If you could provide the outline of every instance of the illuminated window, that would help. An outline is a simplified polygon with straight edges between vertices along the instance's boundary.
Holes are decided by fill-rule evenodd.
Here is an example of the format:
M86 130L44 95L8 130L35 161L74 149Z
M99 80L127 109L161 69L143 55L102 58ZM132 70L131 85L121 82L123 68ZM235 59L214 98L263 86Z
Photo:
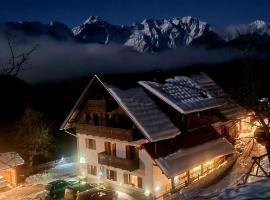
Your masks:
M130 185L140 188L142 188L142 178L134 175L128 174L124 174L124 183Z
M175 186L183 186L187 185L188 181L187 173L186 172L179 175L174 177L174 180Z
M96 148L96 144L95 140L91 139L87 139L85 140L86 144L86 148L95 150Z
M207 174L211 172L214 168L214 161L212 160L210 161L209 161L203 164L203 174Z
M93 165L89 165L87 166L88 174L97 175L97 167Z
M202 174L201 173L201 165L195 167L189 171L189 176L191 181L197 181Z

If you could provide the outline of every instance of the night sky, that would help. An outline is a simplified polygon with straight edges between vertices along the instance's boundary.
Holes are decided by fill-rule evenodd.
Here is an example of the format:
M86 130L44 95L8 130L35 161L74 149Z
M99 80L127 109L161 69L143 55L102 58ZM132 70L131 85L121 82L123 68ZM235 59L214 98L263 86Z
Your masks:
M163 18L180 17L190 15L195 16L214 25L221 26L231 24L246 23L258 19L270 21L270 0L139 0L135 1L129 0L80 0L76 1L72 0L0 0L0 21L31 21L35 20L47 23L51 21L60 21L66 23L70 28L81 23L91 15L97 15L114 24L130 24L136 21L140 21L146 18Z

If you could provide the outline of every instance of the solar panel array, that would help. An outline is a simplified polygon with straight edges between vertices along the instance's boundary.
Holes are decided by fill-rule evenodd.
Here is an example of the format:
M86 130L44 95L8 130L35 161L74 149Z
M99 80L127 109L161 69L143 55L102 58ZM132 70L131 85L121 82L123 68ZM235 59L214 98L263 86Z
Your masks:
M148 81L144 81L138 82L143 86L151 92L171 105L177 109L182 113L187 113L204 110L211 108L220 106L221 103L219 99L212 97L207 91L202 88L194 81L188 77L182 76L177 76L169 79L167 79L164 84L155 82Z

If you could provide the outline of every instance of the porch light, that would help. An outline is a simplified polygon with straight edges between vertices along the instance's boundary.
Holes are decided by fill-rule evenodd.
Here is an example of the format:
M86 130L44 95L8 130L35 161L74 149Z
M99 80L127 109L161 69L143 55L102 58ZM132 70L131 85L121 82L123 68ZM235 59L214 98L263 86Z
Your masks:
M84 157L80 157L80 162L81 164L85 164L86 163L86 159Z
M147 198L150 194L150 192L147 188L144 192L144 194Z

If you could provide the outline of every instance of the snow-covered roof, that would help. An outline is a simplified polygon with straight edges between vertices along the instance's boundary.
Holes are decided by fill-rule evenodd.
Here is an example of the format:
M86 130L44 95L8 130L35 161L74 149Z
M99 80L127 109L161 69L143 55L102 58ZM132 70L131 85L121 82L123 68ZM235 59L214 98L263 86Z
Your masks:
M5 153L0 153L0 170L6 169L12 167L24 164L24 161L18 153L14 152L7 152Z
M230 99L229 97L222 88L215 83L210 77L203 73L202 73L198 75L193 75L191 78L202 88L208 91L212 96L221 99L219 100L223 100L224 103L219 107L218 108L223 116L227 119L235 119L241 117L244 113L248 112L245 109Z
M169 177L173 177L177 175L178 174L185 172L187 170L197 166L198 165L208 161L216 157L234 153L234 148L226 139L222 138L217 138L219 139L212 140L202 144L190 148L182 149L179 150L167 156L155 159L156 162L165 174Z
M148 81L140 81L139 84L162 100L170 105L181 113L186 114L193 112L202 111L208 109L219 107L221 104L220 100L210 95L207 91L202 88L194 81L188 77L182 76L178 76L165 80L164 84Z
M124 90L118 88L114 86L108 85L105 84L109 92L118 103L127 113L131 119L137 126L142 132L149 141L153 142L170 138L172 138L180 134L180 131L160 109L156 104L145 92L141 87L132 88Z

